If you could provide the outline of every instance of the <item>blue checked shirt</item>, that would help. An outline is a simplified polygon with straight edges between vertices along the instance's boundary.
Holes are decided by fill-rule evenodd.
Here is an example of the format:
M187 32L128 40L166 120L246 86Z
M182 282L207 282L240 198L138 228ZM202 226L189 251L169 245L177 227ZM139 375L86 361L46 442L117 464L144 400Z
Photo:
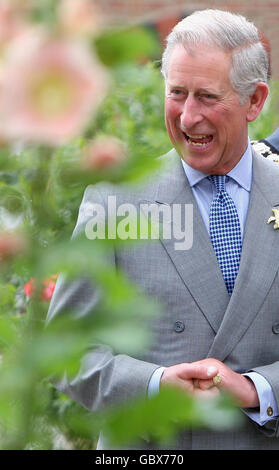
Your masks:
M242 237L243 237L244 229L247 215L252 179L252 154L250 142L248 144L246 151L238 163L228 174L229 178L226 182L226 190L235 203L239 217ZM248 416L260 425L264 425L269 420L279 415L271 386L265 378L259 374L254 372L243 374L249 377L253 382L256 388L260 402L260 408L251 409L246 409L245 412ZM212 201L215 196L215 189L211 183L207 178L208 175L192 168L183 161L182 161L185 172L197 203L207 230L209 234L209 214ZM148 390L148 396L151 396L159 391L160 381L162 374L165 368L160 366L153 374L150 380ZM273 416L269 417L266 410L271 406L273 410Z

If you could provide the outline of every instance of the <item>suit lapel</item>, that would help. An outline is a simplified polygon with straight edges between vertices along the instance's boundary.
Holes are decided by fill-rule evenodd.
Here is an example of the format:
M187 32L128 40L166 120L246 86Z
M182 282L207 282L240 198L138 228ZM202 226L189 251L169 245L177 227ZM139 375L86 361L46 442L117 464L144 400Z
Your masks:
M240 267L233 293L219 330L207 356L223 360L227 357L252 323L265 299L278 270L279 260L279 230L274 230L272 224L267 225L267 220L272 215L272 207L279 205L279 173L273 163L267 161L254 153L253 160L253 181L251 191L249 207L245 229Z
M175 250L175 240L162 237L161 241L182 280L216 334L214 341L207 356L223 360L227 357L252 323L266 297L277 272L279 263L279 230L274 230L272 224L267 225L267 220L272 215L272 207L279 205L279 173L274 163L267 161L253 152L253 180L245 230L240 267L232 297L229 298L221 272L205 226L191 189L189 185L179 157L174 150L168 154L170 167L164 173L157 186L153 186L149 202L171 205L176 204L193 204L193 244L190 249L183 251Z
M205 317L215 332L217 332L221 323L229 301L229 297L225 285L220 269L205 226L191 189L188 183L180 158L174 150L168 154L171 160L171 166L164 174L155 190L156 194L153 203L171 205L176 204L181 205L183 215L185 203L193 206L193 243L191 248L183 251L176 249L174 238L168 239L161 237L162 243L180 276ZM171 220L171 226L173 230L173 220Z

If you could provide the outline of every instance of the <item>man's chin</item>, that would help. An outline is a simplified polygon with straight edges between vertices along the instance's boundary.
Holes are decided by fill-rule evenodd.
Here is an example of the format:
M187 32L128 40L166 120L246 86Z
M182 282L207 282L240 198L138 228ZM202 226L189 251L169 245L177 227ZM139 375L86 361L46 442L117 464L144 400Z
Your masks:
M194 155L194 156L188 153L190 152L183 152L178 152L183 160L188 165L192 168L203 173L208 174L223 174L224 167L222 169L219 160L215 157L211 155L212 156L199 155L201 156Z

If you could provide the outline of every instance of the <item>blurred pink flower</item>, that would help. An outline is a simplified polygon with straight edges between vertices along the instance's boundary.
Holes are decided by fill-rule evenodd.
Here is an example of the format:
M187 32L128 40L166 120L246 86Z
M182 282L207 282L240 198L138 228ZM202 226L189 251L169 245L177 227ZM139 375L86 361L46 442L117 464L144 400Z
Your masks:
M24 13L25 12L30 13L30 12L32 9L36 0L3 0L7 3L9 3L9 4L14 11L19 13L20 14Z
M35 285L34 280L35 279L31 278L30 279L24 286L24 292L27 297L31 299L34 294L35 290Z
M50 301L52 297L55 288L56 282L56 280L57 276L52 276L52 277L43 282L44 287L41 296L41 300L46 301Z
M84 150L84 154L83 165L85 169L96 170L104 170L112 168L122 163L127 157L127 152L126 145L122 141L117 138L113 136L102 136L94 139L88 143Z
M14 5L10 2L6 1L6 2L2 0L0 4L0 43L1 45L7 41L8 41L14 37L23 30L26 26L25 21L24 23L22 16L18 13L20 13Z
M71 138L78 136L96 111L106 92L108 83L108 78L106 72L92 52L84 43L56 38L49 38L42 30L33 28L23 34L11 43L9 50L6 67L3 73L0 91L0 121L1 131L6 138L10 139L44 143L51 145L61 145Z
M55 287L56 283L57 275L54 275L44 281L42 286L40 288L41 293L40 297L40 300L48 302L51 300ZM29 298L33 298L38 287L34 278L30 278L30 280L24 285L24 289L25 295Z
M28 28L27 23L24 18L12 2L4 1L2 0L0 4L0 79L1 81L2 72L5 65L6 53L6 49L9 45L11 41Z
M62 31L67 34L74 35L93 35L99 32L101 28L101 17L100 12L93 0L61 0L58 6L58 22Z
M6 261L26 251L28 247L28 243L26 238L22 235L17 233L11 232L0 232L0 261Z

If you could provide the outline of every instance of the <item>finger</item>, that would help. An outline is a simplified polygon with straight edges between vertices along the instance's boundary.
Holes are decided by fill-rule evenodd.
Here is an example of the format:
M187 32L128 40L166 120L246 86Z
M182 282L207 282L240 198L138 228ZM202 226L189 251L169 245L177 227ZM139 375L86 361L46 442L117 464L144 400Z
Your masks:
M175 385L175 387L177 387L181 390L188 393L188 394L192 394L194 389L194 386L192 381L190 380L178 380Z
M217 387L213 387L207 390L195 389L193 393L195 397L204 399L208 399L217 397L220 393L219 389Z
M199 388L199 380L198 379L194 379L193 382L194 389L195 388Z
M180 378L185 380L192 379L202 379L207 380L213 378L216 374L217 376L218 371L217 367L213 366L209 366L204 364L196 363L184 363L186 364L181 364L181 366L179 372L179 376Z
M192 392L194 385L192 379L182 379L179 374L180 368L180 364L179 366L175 366L167 368L165 370L162 375L160 382L160 388L162 387L169 386L179 388L185 391Z
M202 390L207 390L213 387L214 385L212 379L208 380L199 380L198 383L198 388L200 388Z

